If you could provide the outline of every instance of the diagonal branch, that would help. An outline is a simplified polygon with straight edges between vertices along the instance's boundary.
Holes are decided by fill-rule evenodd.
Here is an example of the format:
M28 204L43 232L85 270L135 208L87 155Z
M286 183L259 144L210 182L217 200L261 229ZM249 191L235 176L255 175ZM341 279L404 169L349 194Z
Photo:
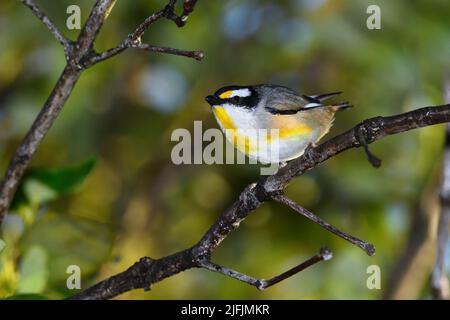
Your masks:
M262 290L266 289L284 280L293 276L298 273L315 264L323 260L326 261L330 260L332 257L332 253L325 247L321 247L320 252L307 260L279 275L273 277L267 280L263 279L257 279L253 277L243 274L239 272L222 266L212 262L208 260L204 260L199 262L199 266L210 271L217 272L248 284L256 287L257 289Z
M203 236L198 243L192 247L163 258L156 260L144 258L125 271L100 282L72 297L72 299L109 299L130 290L140 288L149 288L154 284L166 278L186 270L199 267L202 261L208 260L217 247L232 233L249 214L261 206L263 202L268 201L280 194L293 178L313 168L332 157L348 149L361 147L359 133L363 132L364 140L369 144L386 136L441 123L450 122L450 104L439 106L427 107L388 117L377 117L365 120L346 132L331 139L315 147L311 147L300 157L290 162L274 175L262 178L258 182L251 184L244 189L237 200L222 214Z
M272 199L289 207L295 211L316 223L325 229L340 237L349 242L361 248L370 256L375 255L375 247L371 244L367 242L345 233L341 231L335 227L314 214L296 203L294 201L283 195L273 195Z
M34 2L33 0L21 0L23 4L29 8L33 13L47 28L60 43L63 47L66 54L66 58L68 59L71 47L71 43L60 31L46 15Z

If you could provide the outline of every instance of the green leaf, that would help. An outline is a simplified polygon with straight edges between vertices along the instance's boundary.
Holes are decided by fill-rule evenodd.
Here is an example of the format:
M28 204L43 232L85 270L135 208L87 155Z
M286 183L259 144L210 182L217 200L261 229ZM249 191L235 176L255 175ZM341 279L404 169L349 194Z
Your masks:
M55 169L48 169L30 170L28 177L39 181L55 191L60 195L69 193L71 192L82 183L92 170L95 167L96 161L95 159L91 159L79 165L71 167Z
M86 178L95 166L97 160L93 159L90 159L78 165L69 167L52 169L31 169L25 174L13 200L11 208L16 209L23 204L36 206L52 200L54 200L63 195L73 192Z
M49 276L48 266L47 259L47 254L45 250L40 246L30 246L26 252L22 260L20 265L19 276L19 282L17 292L20 293L41 293L46 287Z

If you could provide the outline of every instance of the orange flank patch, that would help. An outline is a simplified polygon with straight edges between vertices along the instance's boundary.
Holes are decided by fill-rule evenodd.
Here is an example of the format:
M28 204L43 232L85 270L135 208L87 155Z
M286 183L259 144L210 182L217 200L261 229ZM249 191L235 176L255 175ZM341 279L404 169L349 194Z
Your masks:
M303 124L293 127L289 128L283 128L279 130L279 137L282 138L288 138L297 135L301 135L310 133L312 130L312 128L307 125Z
M299 135L303 135L308 134L312 132L312 128L304 124L301 124L294 127L284 128L279 129L278 134L272 133L269 131L267 135L267 142L271 142L272 140L277 138L281 140L284 139L297 136Z
M293 117L286 117L282 116L280 117L276 116L272 118L271 125L272 129L278 129L278 136L279 140L294 137L300 135L310 134L313 130L309 125L301 121L297 118ZM267 142L269 142L273 139L277 137L273 134L269 131L267 135Z
M227 99L227 98L231 97L231 96L233 92L232 90L227 90L229 91L226 91L219 95L219 98L223 99Z

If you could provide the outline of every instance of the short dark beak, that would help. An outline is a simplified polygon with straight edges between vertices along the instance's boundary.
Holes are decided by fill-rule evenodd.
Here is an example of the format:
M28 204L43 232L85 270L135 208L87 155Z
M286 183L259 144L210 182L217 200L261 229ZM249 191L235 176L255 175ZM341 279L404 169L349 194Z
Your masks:
M205 99L211 106L215 105L219 105L222 104L222 101L218 98L212 95L208 95Z

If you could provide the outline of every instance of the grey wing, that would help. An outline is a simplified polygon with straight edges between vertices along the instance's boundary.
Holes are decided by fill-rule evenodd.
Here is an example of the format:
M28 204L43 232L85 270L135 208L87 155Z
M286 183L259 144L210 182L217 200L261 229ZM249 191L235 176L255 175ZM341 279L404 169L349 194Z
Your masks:
M322 107L323 105L320 100L314 98L309 96L303 95L298 95L294 92L277 92L271 96L267 99L266 104L266 108L270 113L275 114L284 115L295 114L301 111L318 107Z
M298 94L294 91L286 87L271 85L260 85L259 88L265 92L267 97L265 103L266 110L273 114L287 115L291 114L295 114L301 111L312 109L324 106L323 102L329 99L341 94L341 92L334 92L318 95L311 96Z

